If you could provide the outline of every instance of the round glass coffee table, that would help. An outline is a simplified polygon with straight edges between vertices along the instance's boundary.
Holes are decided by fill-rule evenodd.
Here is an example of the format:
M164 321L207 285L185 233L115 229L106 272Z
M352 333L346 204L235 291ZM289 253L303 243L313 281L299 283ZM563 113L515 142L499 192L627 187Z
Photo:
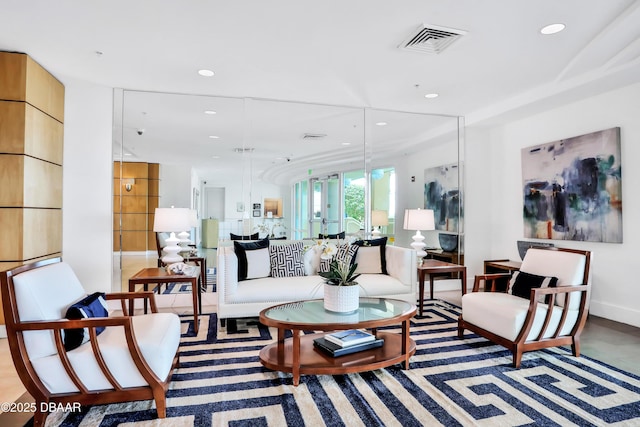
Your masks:
M261 311L259 320L263 325L278 328L277 342L268 345L260 351L260 361L266 367L273 370L292 373L294 385L298 386L301 374L335 375L375 370L402 362L404 369L409 369L409 359L415 352L416 346L409 333L411 319L416 313L416 306L405 301L383 298L361 298L358 311L344 315L324 310L323 300L313 300L281 304ZM324 335L324 333L301 334L300 331L330 331L368 328L376 337L384 339L384 344L380 347L337 357L332 356L314 347L313 340ZM378 327L401 324L401 333L377 331ZM291 330L293 337L285 339L285 330Z

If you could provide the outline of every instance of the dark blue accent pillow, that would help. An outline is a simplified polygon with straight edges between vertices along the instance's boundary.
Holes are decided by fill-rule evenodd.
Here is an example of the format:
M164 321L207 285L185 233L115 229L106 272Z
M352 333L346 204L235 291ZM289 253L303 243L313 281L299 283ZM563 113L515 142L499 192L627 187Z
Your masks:
M67 310L65 317L70 320L74 320L97 317L108 317L107 305L104 298L106 294L99 292L95 292L70 306ZM66 351L73 350L89 340L89 334L85 327L77 329L66 329L63 338L64 346ZM105 327L99 327L95 329L97 335L104 331Z

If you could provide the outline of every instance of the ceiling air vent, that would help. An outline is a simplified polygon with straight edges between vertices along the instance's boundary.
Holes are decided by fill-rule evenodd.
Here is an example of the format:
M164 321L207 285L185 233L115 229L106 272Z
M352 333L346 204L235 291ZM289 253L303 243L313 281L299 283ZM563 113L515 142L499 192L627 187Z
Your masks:
M439 54L462 36L466 34L466 31L430 25L423 24L399 46L400 49L413 51L430 54Z

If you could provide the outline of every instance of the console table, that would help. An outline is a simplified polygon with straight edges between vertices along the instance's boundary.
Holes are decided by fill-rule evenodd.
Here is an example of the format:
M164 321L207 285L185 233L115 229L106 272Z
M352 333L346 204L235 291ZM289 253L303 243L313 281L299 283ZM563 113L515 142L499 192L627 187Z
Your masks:
M130 278L128 284L129 288L129 292L135 292L136 285L143 285L143 289L147 292L149 284L153 284L186 283L191 285L193 305L194 321L194 331L197 335L199 326L198 317L198 303L201 299L200 293L202 288L199 283L200 278L200 267L192 266L187 268L185 274L179 275L173 274L169 274L165 268L144 268ZM129 315L133 315L134 304L130 304L129 311ZM143 307L145 312L147 311L146 299Z
M503 273L508 273L512 275L514 271L519 271L522 263L518 261L514 261L506 259L498 259L494 260L484 260L484 274ZM508 279L505 278L495 279L495 284L498 289L506 289L508 285Z
M464 265L464 253L460 253L459 251L449 252L439 249L426 249L427 254L427 258L438 260L460 265Z
M423 264L417 267L418 272L419 288L418 295L419 305L418 309L419 315L423 315L424 285L426 274L429 274L430 286L430 299L433 299L434 283L436 276L447 275L451 275L451 273L461 273L461 284L462 296L466 293L466 266L432 259L423 260Z

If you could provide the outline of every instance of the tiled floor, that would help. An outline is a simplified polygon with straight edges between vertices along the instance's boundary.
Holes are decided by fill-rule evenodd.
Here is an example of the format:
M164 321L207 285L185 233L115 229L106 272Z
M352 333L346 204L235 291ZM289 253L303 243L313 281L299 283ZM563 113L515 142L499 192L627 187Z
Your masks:
M583 332L581 342L582 354L596 359L640 376L640 366L637 362L640 358L640 329L601 318L590 316ZM0 402L30 401L30 397L25 391L14 369L6 339L0 339L0 398ZM154 267L156 263L155 257L135 256L128 256L123 259L122 274L122 290L128 290L127 279L141 268L148 267ZM191 313L191 297L182 298L160 296L158 300L159 310L164 311L175 312L179 314ZM0 426L5 427L22 426L29 418L28 414L22 414L0 413ZM440 291L436 291L434 297L460 306L461 297L459 291ZM215 297L203 301L203 312L213 312L215 309ZM209 256L208 267L214 266L215 256Z

